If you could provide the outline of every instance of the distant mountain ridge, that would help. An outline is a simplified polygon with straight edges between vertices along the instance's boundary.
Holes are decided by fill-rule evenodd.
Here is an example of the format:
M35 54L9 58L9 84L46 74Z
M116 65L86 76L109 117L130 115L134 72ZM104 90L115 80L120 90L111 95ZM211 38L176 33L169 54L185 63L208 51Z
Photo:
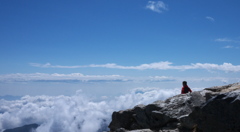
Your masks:
M112 121L109 126L111 132L240 132L240 113L239 115L240 108L240 83L229 84L229 85L207 88L201 91L196 91L191 93L185 94L180 94L169 98L164 101L155 101L154 103L147 105L138 105L131 109L113 112L112 117Z
M36 124L28 124L30 125L26 125L24 126L11 129L4 130L3 132L32 132L40 125Z

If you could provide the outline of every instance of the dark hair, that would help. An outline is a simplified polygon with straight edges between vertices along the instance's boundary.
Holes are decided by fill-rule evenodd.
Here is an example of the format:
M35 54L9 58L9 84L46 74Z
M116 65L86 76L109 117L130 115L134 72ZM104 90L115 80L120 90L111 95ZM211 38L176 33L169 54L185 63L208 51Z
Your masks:
M187 83L187 81L184 81L181 83L186 85Z

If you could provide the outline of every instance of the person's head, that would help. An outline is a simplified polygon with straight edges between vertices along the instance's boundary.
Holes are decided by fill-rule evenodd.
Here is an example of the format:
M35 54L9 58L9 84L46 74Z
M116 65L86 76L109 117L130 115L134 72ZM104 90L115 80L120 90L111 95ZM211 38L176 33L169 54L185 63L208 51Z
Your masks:
M187 81L183 81L182 83L183 85L187 85Z

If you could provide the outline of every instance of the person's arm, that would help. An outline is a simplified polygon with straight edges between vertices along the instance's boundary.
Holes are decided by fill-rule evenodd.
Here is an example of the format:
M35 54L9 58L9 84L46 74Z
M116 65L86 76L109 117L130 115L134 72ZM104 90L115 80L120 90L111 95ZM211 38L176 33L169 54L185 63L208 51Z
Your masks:
M189 87L190 94L192 91Z
M181 94L184 94L184 87L182 87L181 92Z

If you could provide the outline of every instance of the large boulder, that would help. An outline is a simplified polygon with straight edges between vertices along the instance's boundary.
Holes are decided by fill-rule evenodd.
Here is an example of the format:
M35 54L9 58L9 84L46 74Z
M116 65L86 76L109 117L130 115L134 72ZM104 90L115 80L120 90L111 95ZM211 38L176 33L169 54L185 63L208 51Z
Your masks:
M114 112L112 116L112 121L109 126L110 130L113 132L119 132L117 131L125 132L129 131L134 132L154 131L159 130L163 132L165 131L172 132L188 132L192 131L207 132L226 132L224 131L232 132L236 132L240 131L240 114L236 113L240 111L240 84L238 83L222 86L207 88L201 91L198 91L186 94L182 94L169 98L164 101L157 101L151 104L147 105L139 105L133 108L124 111Z
M164 128L169 129L175 129L178 127L179 123L179 118L185 115L187 115L191 113L194 108L194 107L199 106L205 102L205 97L200 94L202 93L198 92L192 92L194 93L185 94L181 94L170 98L164 101L157 101L151 104L147 105L146 106L142 105L137 106L132 109L129 109L124 111L114 112L112 115L112 121L109 126L109 127L111 131L115 131L121 128L128 129L126 130L146 129L148 128L153 130L157 130L164 127Z
M208 132L239 132L240 130L240 113L239 115L240 107L240 90L236 91L217 95L214 97L210 99L203 105L192 112L189 116L190 119L196 124L199 131Z

